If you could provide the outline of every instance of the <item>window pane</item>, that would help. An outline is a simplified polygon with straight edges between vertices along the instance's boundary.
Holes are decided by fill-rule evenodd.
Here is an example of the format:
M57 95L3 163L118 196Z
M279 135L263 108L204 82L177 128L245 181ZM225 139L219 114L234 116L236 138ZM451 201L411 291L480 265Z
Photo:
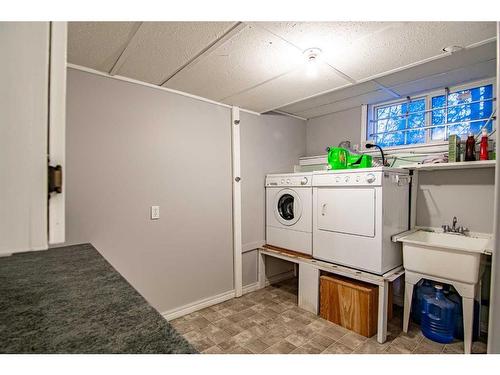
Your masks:
M375 138L375 143L382 147L396 146L404 144L404 136L403 132L396 132L398 133L380 134Z
M419 99L414 101L395 104L377 108L375 112L377 121L374 127L376 134L371 138L378 144L383 147L410 144L421 143L425 142L425 129L404 131L406 129L417 129L425 126L425 99Z
M438 110L433 110L431 114L431 121L432 125L445 124L445 113L446 113L444 109L440 109ZM431 129L431 140L445 140L445 126ZM445 95L440 95L442 96L433 97L431 102L432 108L440 108L445 106Z
M448 131L445 134L445 127L435 128L431 130L431 140L446 140L450 134L456 134L464 138L470 132L476 134L480 132L481 128L485 125L486 121L472 121L475 120L482 120L486 119L491 115L493 108L493 103L491 99L493 95L493 89L492 85L487 85L459 91L448 94L448 113L446 117L446 109L441 109L432 111L432 125L437 125L447 123L455 123L448 127ZM445 96L432 97L432 108L438 108L446 106ZM488 124L488 131L492 131L492 123Z

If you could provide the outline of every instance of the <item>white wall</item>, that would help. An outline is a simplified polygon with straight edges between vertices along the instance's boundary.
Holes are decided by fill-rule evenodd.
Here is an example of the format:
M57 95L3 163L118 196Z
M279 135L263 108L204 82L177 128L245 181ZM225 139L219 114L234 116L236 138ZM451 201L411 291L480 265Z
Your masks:
M265 242L265 175L270 173L293 172L293 166L297 164L300 157L305 155L306 147L306 128L305 121L277 114L256 116L245 113L241 113L241 153L242 195L242 239L244 251L254 249ZM243 254L243 284L247 285L257 281L257 257L256 250ZM287 262L269 260L266 269L270 276L293 270L293 266Z
M359 144L361 139L361 106L354 108L311 119L307 121L307 156L324 155L326 147L331 146L337 146L341 141L350 140L352 144Z
M0 221L0 255L14 252L47 249L47 142L48 120L48 96L49 22L0 22L0 44L4 58L0 59Z
M495 173L494 168L486 168L482 169L452 170L430 171L420 171L417 198L417 212L416 225L430 227L440 227L444 224L451 225L453 216L458 217L458 225L467 227L472 231L487 233L492 233L493 226L494 194L494 183Z

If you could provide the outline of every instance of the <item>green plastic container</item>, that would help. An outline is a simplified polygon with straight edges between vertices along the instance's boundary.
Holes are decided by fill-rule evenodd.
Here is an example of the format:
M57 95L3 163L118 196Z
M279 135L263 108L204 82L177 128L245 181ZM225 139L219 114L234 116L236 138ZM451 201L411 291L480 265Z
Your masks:
M337 147L329 148L328 155L328 162L333 170L351 169L364 168L368 168L372 167L372 156L368 155L351 155L348 150L343 148Z
M332 169L335 170L343 169L347 169L348 161L348 152L346 149L338 147L333 147L329 149L328 156L328 162Z

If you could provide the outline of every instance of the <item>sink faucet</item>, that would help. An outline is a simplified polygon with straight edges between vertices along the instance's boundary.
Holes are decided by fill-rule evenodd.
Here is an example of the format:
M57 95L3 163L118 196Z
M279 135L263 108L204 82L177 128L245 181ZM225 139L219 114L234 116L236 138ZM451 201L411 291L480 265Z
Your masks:
M462 226L457 227L457 223L458 221L456 216L454 216L452 222L452 226L446 225L448 224L442 225L443 232L446 233L464 235L469 231L469 229Z

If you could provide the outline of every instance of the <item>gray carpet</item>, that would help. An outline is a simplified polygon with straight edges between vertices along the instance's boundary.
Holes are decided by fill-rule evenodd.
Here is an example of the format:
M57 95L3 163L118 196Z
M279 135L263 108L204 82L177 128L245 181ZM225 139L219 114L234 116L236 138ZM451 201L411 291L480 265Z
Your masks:
M0 259L0 353L196 353L195 349L153 308L144 299L91 245L86 244L37 252L22 253Z

